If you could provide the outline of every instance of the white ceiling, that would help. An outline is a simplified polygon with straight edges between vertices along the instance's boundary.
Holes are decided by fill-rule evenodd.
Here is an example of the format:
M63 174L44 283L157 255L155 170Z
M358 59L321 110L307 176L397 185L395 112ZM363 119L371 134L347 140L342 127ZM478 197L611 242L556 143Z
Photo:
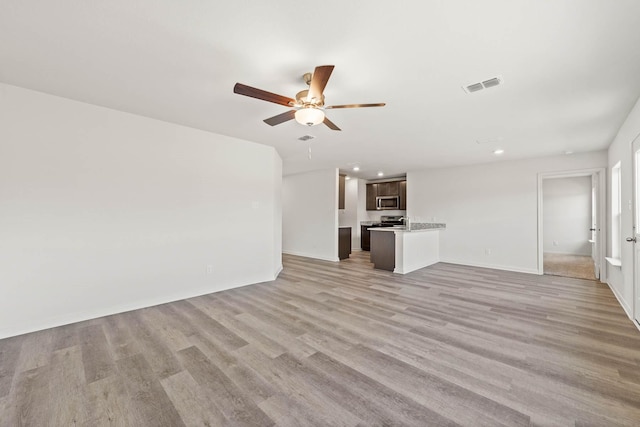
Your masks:
M640 2L636 0L504 0L338 1L274 0L270 1L170 0L49 1L1 0L0 5L0 81L35 90L274 146L283 158L285 174L331 167L347 170L356 163L362 167L358 176L370 178L380 169L391 176L415 169L497 161L491 151L499 146L507 151L499 160L606 149L640 94ZM272 128L261 120L286 111L285 107L232 93L236 81L289 97L305 87L301 75L327 63L336 66L325 92L327 104L387 102L383 108L327 110L327 116L343 130L337 133L322 125L308 128L291 121ZM460 87L496 76L503 75L504 85L467 95ZM296 139L306 134L314 135L311 161L308 157L308 143ZM478 145L477 139L494 141Z

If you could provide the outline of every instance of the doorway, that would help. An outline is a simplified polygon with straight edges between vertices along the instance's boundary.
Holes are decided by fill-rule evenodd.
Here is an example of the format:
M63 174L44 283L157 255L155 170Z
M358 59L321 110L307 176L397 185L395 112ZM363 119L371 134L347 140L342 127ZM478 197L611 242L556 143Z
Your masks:
M604 231L601 226L601 219L605 218L604 213L604 184L605 168L555 173L543 173L538 175L538 273L592 280L599 280L603 261L602 243L604 240Z

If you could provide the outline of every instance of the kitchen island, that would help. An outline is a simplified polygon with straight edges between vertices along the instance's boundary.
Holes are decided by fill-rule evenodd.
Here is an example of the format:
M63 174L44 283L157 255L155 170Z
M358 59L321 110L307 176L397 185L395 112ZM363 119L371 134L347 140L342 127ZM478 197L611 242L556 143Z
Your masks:
M391 271L402 275L439 262L439 231L445 228L445 224L437 223L414 223L409 231L403 227L377 228L371 228L370 245L370 258L375 268Z

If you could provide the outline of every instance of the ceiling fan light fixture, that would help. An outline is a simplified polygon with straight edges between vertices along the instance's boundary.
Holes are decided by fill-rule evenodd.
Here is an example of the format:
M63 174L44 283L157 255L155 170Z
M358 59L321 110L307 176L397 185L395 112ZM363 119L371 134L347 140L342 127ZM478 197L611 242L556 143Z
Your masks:
M293 108L285 112L263 120L267 125L275 126L295 119L298 123L309 126L313 126L322 123L335 132L342 130L325 115L324 110L326 109L376 107L382 107L386 103L368 104L350 104L325 106L324 90L334 68L333 64L316 67L313 73L307 73L302 77L309 88L298 92L295 99L284 96L239 83L235 84L233 91L237 94Z
M295 116L296 121L301 124L309 126L313 126L323 122L325 117L324 111L314 107L306 107L296 111Z

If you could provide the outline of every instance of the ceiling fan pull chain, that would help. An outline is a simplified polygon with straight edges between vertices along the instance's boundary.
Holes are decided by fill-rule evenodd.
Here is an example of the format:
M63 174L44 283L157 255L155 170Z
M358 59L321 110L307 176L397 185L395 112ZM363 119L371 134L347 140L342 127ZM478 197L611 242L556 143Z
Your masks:
M308 150L308 159L311 160L312 160L312 152L311 143L309 143Z

